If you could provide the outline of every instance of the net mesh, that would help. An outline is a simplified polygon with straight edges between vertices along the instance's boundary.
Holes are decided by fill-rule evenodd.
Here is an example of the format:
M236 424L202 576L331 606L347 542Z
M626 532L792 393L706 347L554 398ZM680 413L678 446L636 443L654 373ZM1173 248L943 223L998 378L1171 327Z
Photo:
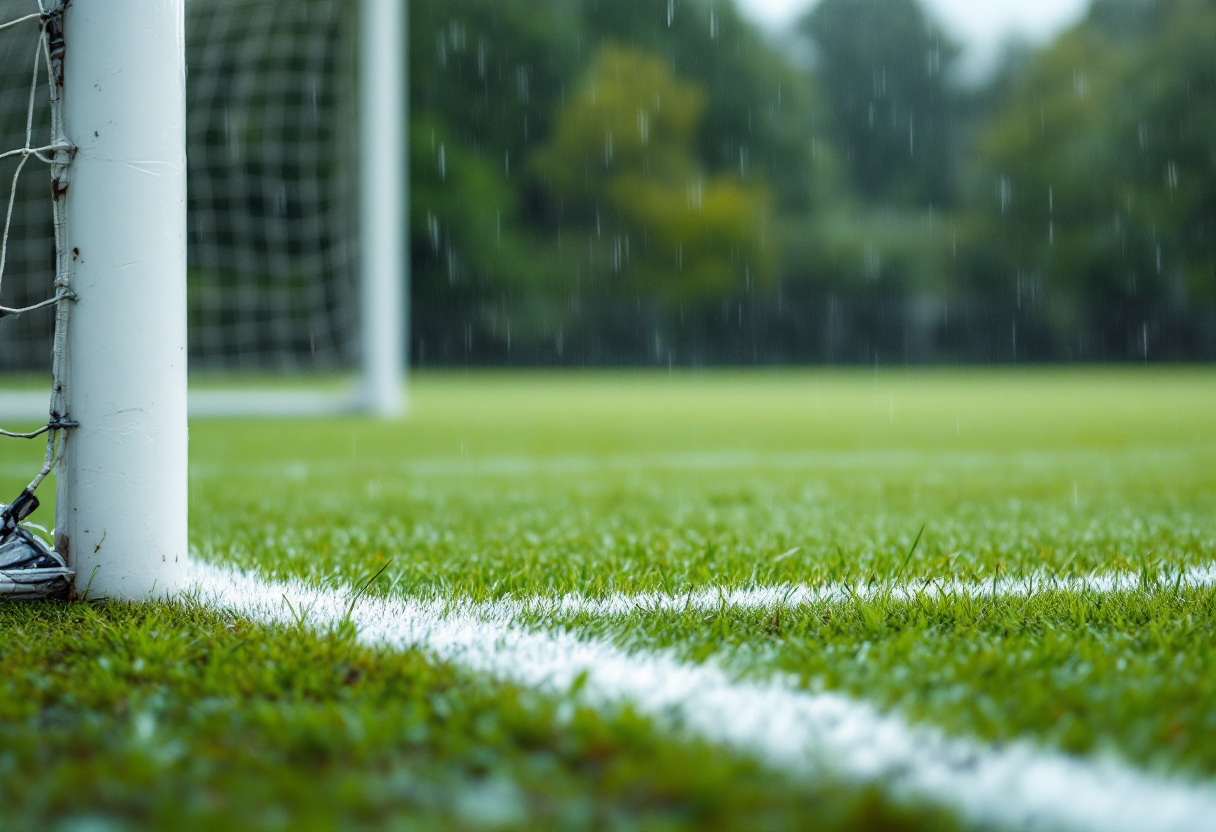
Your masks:
M50 355L52 374L48 423L33 432L0 431L4 437L31 439L47 434L47 449L44 464L24 493L0 514L0 538L12 534L25 513L38 506L32 495L49 475L63 446L62 435L71 427L61 373L65 351L70 306L74 299L69 282L64 200L73 151L64 134L62 112L63 53L63 4L45 4L40 0L0 5L0 36L11 40L0 44L0 54L14 62L14 74L19 78L22 62L26 66L23 96L7 91L0 99L6 132L0 150L1 171L9 185L0 244L0 320L52 318ZM9 291L19 267L26 281L15 291ZM38 246L25 233L42 242Z
M45 300L52 290L56 265L53 211L45 162L30 150L51 144L50 99L42 53L42 11L33 0L0 0L0 97L0 183L6 186L4 235L0 266L0 305L8 309L24 309ZM50 367L54 310L46 307L21 314L9 313L0 318L0 370L25 370Z
M213 369L326 369L349 365L354 358L357 299L353 279L351 180L347 169L355 102L348 3L337 0L193 0L187 4L189 211L189 326L192 366Z
M192 369L282 371L352 368L358 358L354 184L350 166L355 106L353 67L354 4L343 0L187 0L189 215L189 337ZM6 307L23 307L45 298L54 273L55 251L51 201L46 178L22 175L14 195L9 259L0 299ZM22 148L38 20L0 31L0 148ZM55 319L53 309L43 309L0 319L0 372L47 370L51 366ZM35 0L0 0L0 24L39 10ZM35 115L35 134L46 137L50 124L49 109L41 107ZM10 179L20 157L0 159L0 182ZM43 77L38 100L48 99Z

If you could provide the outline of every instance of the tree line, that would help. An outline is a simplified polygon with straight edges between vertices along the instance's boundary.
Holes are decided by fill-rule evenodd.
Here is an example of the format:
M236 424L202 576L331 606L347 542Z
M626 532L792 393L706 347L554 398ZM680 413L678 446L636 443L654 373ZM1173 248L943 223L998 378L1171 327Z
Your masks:
M764 37L725 0L418 0L411 4L413 358L421 364L680 364L1216 359L1216 49L1216 0L1096 0L1080 23L1041 49L1010 47L993 77L980 86L960 78L960 48L916 0L821 0L784 39Z

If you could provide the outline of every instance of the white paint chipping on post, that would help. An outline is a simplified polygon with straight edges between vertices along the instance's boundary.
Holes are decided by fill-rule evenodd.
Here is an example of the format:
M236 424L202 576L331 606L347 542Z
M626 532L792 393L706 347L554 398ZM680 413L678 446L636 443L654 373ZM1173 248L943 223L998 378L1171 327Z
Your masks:
M715 666L683 664L667 654L631 654L611 645L562 632L533 632L514 623L514 604L470 605L402 599L365 599L350 607L350 591L315 589L298 582L272 583L254 575L199 565L194 573L199 600L266 624L285 625L302 618L317 629L333 628L350 614L363 644L399 650L417 648L468 670L560 696L582 679L580 696L592 706L611 707L629 704L658 722L753 756L775 769L794 775L832 777L880 785L897 797L941 805L980 825L1029 830L1056 829L1114 832L1150 829L1166 832L1212 828L1216 823L1216 787L1138 771L1113 758L1078 759L1020 743L998 746L949 737L928 726L917 726L842 695L809 693L781 683L740 683Z
M75 262L71 286L77 295L68 341L67 393L71 415L80 425L71 432L60 469L57 539L77 573L77 590L89 585L90 595L137 600L173 594L187 575L186 268L186 204L184 0L73 0L66 14L65 127L75 149L68 194L68 235Z
M398 417L404 412L405 352L408 341L408 237L407 168L408 152L406 70L406 0L362 0L359 49L360 123L360 256L364 390L367 410L384 418Z

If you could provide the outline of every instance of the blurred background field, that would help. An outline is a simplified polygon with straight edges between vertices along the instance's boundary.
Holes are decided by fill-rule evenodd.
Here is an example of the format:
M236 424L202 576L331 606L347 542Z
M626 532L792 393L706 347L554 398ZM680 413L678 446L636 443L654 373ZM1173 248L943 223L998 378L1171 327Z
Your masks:
M1000 577L1083 577L1099 571L1161 576L1163 582L1126 595L1039 592L1034 599L975 598L830 604L783 612L637 613L619 618L541 618L536 627L566 625L637 650L670 649L690 661L720 661L742 676L764 679L781 670L811 689L838 689L960 734L1002 741L1027 739L1081 754L1105 752L1170 771L1209 773L1216 672L1209 649L1212 591L1171 592L1169 574L1216 561L1216 385L1210 370L782 370L763 372L505 372L422 374L415 383L414 416L400 427L363 419L260 422L196 421L192 427L192 522L194 547L203 559L341 587L388 568L372 592L448 599L682 591L757 585L963 581L985 586Z
M339 439L345 432L364 443L367 453L353 450L358 464L391 464L394 458L489 458L514 454L542 459L560 455L757 451L863 451L867 449L1039 451L1062 449L1105 451L1202 448L1216 439L1216 386L1209 368L1144 370L1135 367L979 370L862 369L856 370L808 369L688 372L646 371L456 372L419 374L414 383L413 413L408 423L396 427L358 419L314 426L306 422L198 422L192 434L196 463L278 456L288 462L313 444L299 440L311 435L328 435L334 440L315 449L323 458L346 459L353 449ZM282 438L266 448L259 444L262 436Z
M907 567L907 575L980 576L1048 568L1075 575L1089 570L1204 563L1215 551L1216 388L1209 370L882 371L487 373L422 374L415 383L414 416L398 426L363 418L255 421L195 420L190 431L193 544L207 560L263 567L273 573L354 580L392 558L390 573L404 590L476 595L564 590L603 591L690 585L829 580L889 574L900 565L922 524L932 532ZM39 449L18 453L6 446L3 476L16 486Z
M690 662L715 661L742 678L782 677L811 691L839 691L954 733L1002 742L1021 740L1080 754L1112 754L1159 771L1210 776L1216 677L1210 655L1212 591L1170 591L1170 571L1216 560L1216 385L1209 369L646 371L425 373L416 378L411 419L195 420L191 427L191 544L201 560L341 587L366 581L386 566L372 593L456 599L805 583L959 580L985 584L1003 576L1077 576L1112 570L1167 578L1125 595L1039 592L1033 600L978 597L901 602L883 598L773 612L634 613L620 618L536 620L537 628L563 626L643 652L663 648ZM31 637L5 644L7 760L52 760L56 767L9 801L16 824L86 813L153 828L169 814L202 829L219 818L240 828L273 828L283 818L343 824L408 818L420 828L481 828L476 801L484 790L501 828L577 828L589 818L669 828L783 828L812 815L830 829L942 828L943 818L834 781L798 784L735 756L680 742L627 712L569 717L562 704L435 666L422 655L360 649L350 637L255 628L200 609L74 605L10 610L11 627ZM38 449L4 445L3 486L19 487ZM88 788L54 790L81 777Z
M403 590L473 596L560 591L608 592L686 586L863 579L894 574L923 525L930 534L905 567L907 577L987 577L1046 569L1059 574L1200 564L1216 557L1216 385L1208 369L1126 369L951 370L595 371L424 373L415 379L413 416L398 425L362 418L194 420L191 426L191 521L193 546L204 559L315 579L357 580L392 559L390 574ZM0 475L14 489L42 453L38 444L5 443Z
M1211 775L1216 672L1210 651L1212 590L1170 592L1169 574L1216 561L1216 382L1210 370L805 370L689 372L502 372L422 374L414 386L414 416L400 428L362 420L260 423L196 422L192 429L193 544L204 559L337 586L360 582L387 566L373 592L448 599L683 591L756 585L963 581L985 586L1000 577L1033 576L1041 586L1035 599L974 598L826 604L782 612L702 611L537 618L537 628L563 626L640 651L669 649L688 661L715 661L744 677L763 681L779 671L812 690L837 690L958 734L1000 741L1028 740L1079 754L1107 753L1166 771ZM1128 595L1044 592L1044 580L1111 571L1163 578Z

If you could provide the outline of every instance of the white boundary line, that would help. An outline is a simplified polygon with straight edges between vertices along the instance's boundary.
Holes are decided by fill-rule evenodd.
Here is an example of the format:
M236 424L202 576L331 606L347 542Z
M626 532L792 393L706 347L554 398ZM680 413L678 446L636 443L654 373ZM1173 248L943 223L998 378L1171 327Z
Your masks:
M312 588L298 581L275 583L251 574L201 565L194 569L200 601L266 624L291 624L299 618L323 631L351 617L362 644L400 650L417 648L464 669L559 696L581 684L580 697L597 708L629 705L663 725L749 755L782 772L880 784L895 797L944 805L975 823L1025 830L1062 829L1100 832L1180 831L1216 828L1216 786L1139 771L1113 758L1080 759L1040 749L1027 742L998 746L949 737L932 727L914 725L843 695L806 693L778 680L767 684L737 682L716 666L683 664L668 654L633 654L597 640L582 640L568 632L532 632L513 622L518 606L368 598L351 607L350 592Z
M1081 578L1059 578L1042 572L1027 577L994 579L986 581L922 580L905 583L847 584L763 586L739 589L709 588L681 594L667 593L614 594L601 599L572 594L555 598L539 596L521 600L495 602L501 610L498 616L561 617L589 616L599 618L621 617L639 612L648 613L712 612L718 610L770 611L805 607L817 604L888 599L900 602L923 600L932 601L957 597L980 599L1001 598L1025 598L1050 592L1107 594L1137 590L1145 587L1142 576L1128 573L1101 573ZM1216 587L1216 563L1159 573L1153 585L1165 589L1194 589Z
M912 467L958 470L977 470L997 464L1016 466L1019 470L1034 471L1059 461L1061 454L1036 451L1001 452L984 450L923 451L896 449L882 450L810 451L798 452L730 452L606 453L602 455L498 456L479 458L434 457L392 461L363 459L354 468L377 467L385 471L416 477L513 477L581 475L604 472L633 473L641 469L669 472L714 472L756 467L776 471L805 471L832 472L841 469ZM221 463L195 462L192 469L209 476L229 476L233 473L274 474L297 464L290 461L280 463L225 461ZM1151 447L1122 451L1119 457L1164 465L1178 458L1193 458L1196 452L1189 448ZM349 460L312 462L309 469L326 473L351 472L352 464ZM1065 459L1110 461L1110 452L1082 451L1063 452ZM4 397L0 392L0 416L3 412Z

